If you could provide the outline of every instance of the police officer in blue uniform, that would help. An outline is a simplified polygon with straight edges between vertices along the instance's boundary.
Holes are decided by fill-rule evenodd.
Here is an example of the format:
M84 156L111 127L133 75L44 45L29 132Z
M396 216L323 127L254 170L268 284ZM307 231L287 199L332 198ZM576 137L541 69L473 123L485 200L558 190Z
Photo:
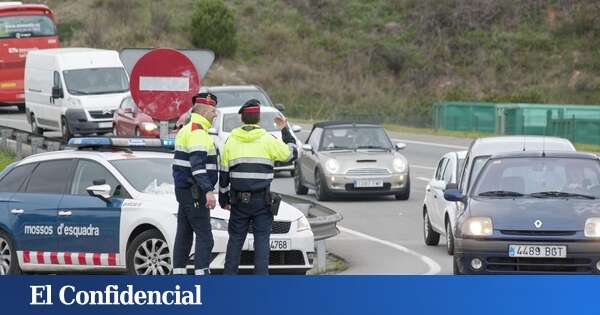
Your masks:
M283 140L278 139L260 127L260 102L254 99L245 103L239 111L243 125L239 128L234 129L224 145L220 157L219 202L222 208L231 210L228 226L229 238L227 249L224 274L237 274L240 262L241 251L251 223L253 225L254 245L254 274L268 274L270 243L270 235L272 227L275 207L271 207L273 201L269 186L274 176L274 161L292 161L297 158L297 152L295 140L287 126L287 119L282 116L276 117L275 122L281 131Z
M217 181L218 173L216 149L208 130L217 114L216 106L217 100L216 96L210 93L200 93L192 99L194 104L192 110L190 121L183 126L177 134L175 142L175 153L172 167L175 185L175 193L179 206L177 220L177 232L174 246L173 263L173 274L187 274L186 268L193 240L194 232L196 236L194 260L196 275L205 275L210 273L209 269L211 253L214 243L210 222L210 210L216 206L216 199L213 191Z

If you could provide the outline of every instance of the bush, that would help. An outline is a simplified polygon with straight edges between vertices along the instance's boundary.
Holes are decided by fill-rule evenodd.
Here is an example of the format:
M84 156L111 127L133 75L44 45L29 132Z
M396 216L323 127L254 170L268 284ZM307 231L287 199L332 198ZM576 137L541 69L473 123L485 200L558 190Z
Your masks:
M217 57L228 57L233 56L237 48L236 29L234 15L221 0L199 0L195 5L191 21L191 39L192 43L196 48L212 49Z

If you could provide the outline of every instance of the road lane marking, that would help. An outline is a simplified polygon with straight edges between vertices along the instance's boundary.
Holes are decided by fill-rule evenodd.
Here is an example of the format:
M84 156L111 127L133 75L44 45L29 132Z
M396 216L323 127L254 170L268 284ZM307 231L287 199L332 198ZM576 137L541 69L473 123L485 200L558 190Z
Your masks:
M435 170L436 168L434 167L419 165L410 164L409 166L410 168L414 168L430 170Z
M422 181L429 182L430 180L430 179L425 177L417 177L415 178Z
M378 243L392 248L404 253L415 256L428 266L429 270L422 275L436 275L441 271L441 267L436 261L429 257L421 254L415 251L401 245L388 241L377 238L373 236L369 235L347 228L340 226L337 227L344 232L356 236L361 237L370 241Z
M469 148L465 146L453 145L445 144L430 142L419 141L404 139L399 139L395 138L391 141L397 142L401 142L411 144L427 145L431 146L435 146L454 149L465 150Z

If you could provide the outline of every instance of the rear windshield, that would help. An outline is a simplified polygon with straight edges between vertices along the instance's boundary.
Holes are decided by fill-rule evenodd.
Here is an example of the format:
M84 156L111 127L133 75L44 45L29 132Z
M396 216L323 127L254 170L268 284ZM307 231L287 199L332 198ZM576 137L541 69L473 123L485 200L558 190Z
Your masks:
M56 35L56 29L53 21L49 17L42 15L24 15L20 16L8 16L0 17L0 38L26 38L31 37L54 36Z

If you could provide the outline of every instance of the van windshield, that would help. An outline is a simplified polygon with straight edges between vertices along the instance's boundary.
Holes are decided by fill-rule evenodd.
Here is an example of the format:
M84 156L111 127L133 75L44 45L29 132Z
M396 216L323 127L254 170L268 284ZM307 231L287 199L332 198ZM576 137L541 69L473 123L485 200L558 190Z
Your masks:
M42 15L22 15L18 16L6 16L0 17L0 38L27 38L31 37L54 36L56 35L56 29L53 21L49 17Z
M123 68L116 67L114 68L95 68L85 69L67 70L63 71L64 78L68 92L72 95L83 95L106 94L127 92L129 89L129 85L127 76Z

